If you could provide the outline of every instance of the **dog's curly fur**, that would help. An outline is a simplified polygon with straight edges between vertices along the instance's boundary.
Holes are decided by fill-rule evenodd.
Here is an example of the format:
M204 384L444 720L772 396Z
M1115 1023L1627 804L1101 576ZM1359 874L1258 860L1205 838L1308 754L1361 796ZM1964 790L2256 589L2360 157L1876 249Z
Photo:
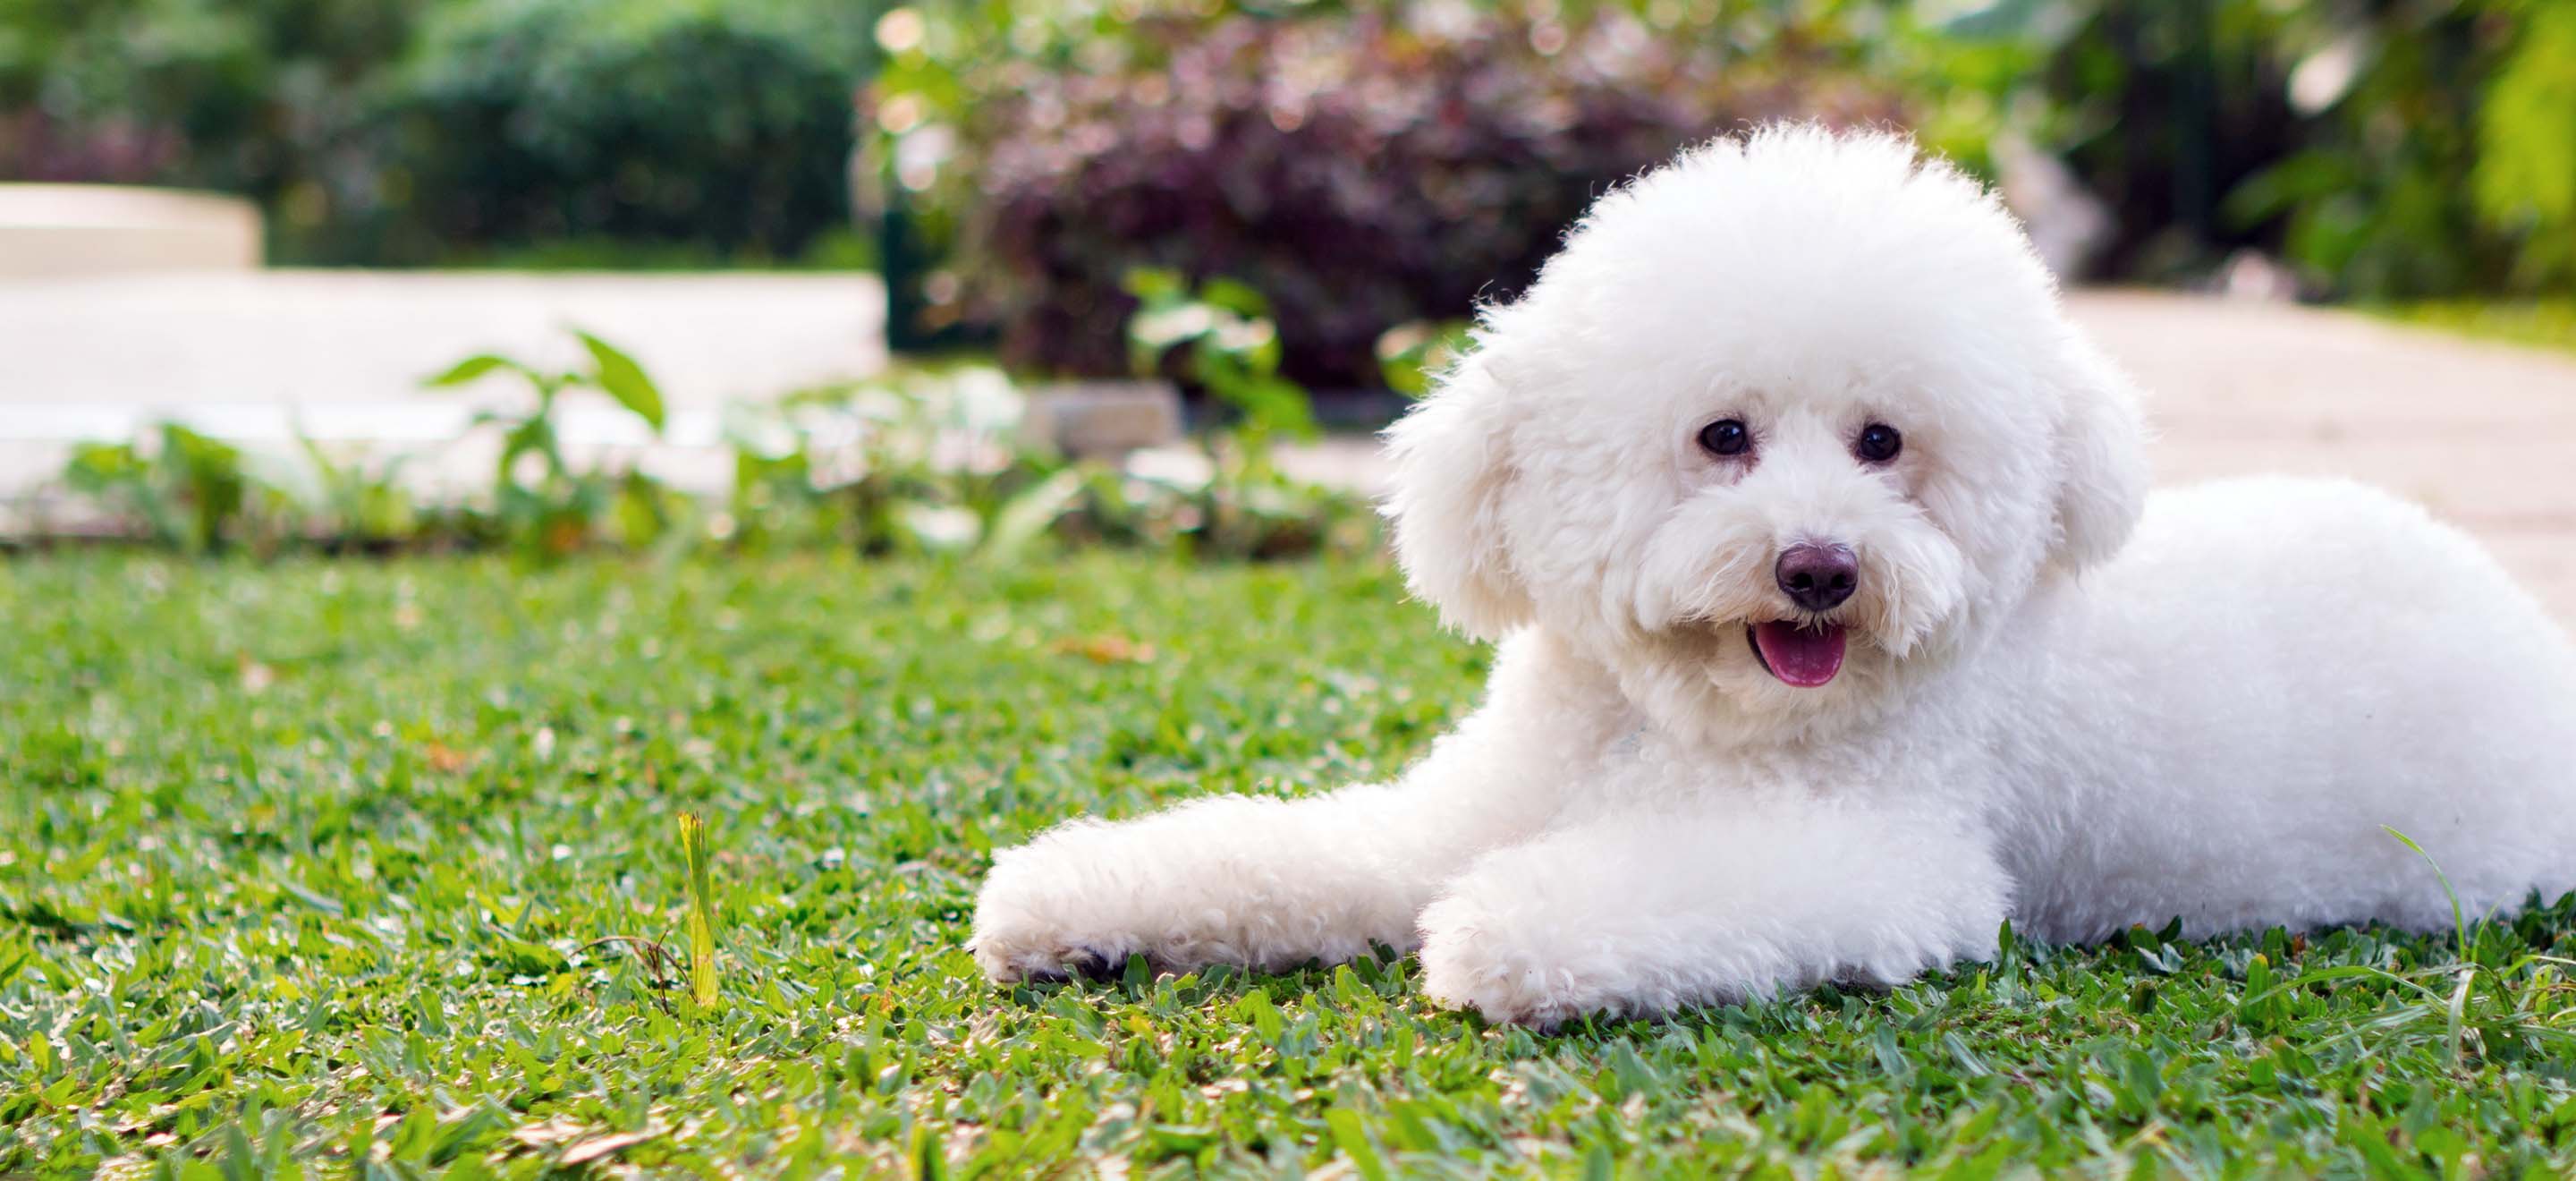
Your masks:
M2576 649L2470 539L2412 507L2354 484L2253 478L2149 496L2140 412L2126 381L2062 317L2053 283L2008 214L1975 183L1891 136L1781 126L1697 149L1601 199L1523 298L1484 313L1473 352L1391 434L1395 547L1413 588L1460 631L1501 642L1485 703L1399 780L1296 801L1213 797L1127 823L1073 822L998 856L975 913L974 954L997 980L1146 956L1169 969L1222 962L1272 969L1363 954L1373 942L1419 951L1429 994L1502 1020L1547 1024L1585 1013L1652 1014L1839 979L1886 983L1993 951L2004 919L2044 940L2081 941L2179 916L2187 933L2379 920L2418 929L2451 921L2442 882L2382 826L2421 841L2473 913L2576 886ZM1788 546L1847 546L1857 586L1824 611L1793 604L1774 568ZM1821 686L1795 687L1758 653L1756 626L1788 643L1842 636L1843 662ZM1725 455L1697 441L1718 420L1743 422L1749 445ZM1873 423L1902 434L1893 459L1864 458L1855 440Z

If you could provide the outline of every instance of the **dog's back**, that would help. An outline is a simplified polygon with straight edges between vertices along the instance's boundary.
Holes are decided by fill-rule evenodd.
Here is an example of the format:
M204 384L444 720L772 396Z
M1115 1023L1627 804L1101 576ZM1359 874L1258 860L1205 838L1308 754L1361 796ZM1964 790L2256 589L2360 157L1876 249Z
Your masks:
M2437 859L2465 905L2478 911L2576 887L2576 781L2564 753L2576 733L2576 646L2494 559L2463 533L2384 493L2342 482L2259 477L2156 494L2130 547L2063 595L2040 706L2057 720L2029 733L2060 748L2032 756L2038 772L2014 793L2016 838L2025 922L2057 938L2094 938L2138 921L2157 926L2178 915L2192 932L2379 919L2415 929L2448 926L2452 916L2440 877L2388 830L2404 833Z

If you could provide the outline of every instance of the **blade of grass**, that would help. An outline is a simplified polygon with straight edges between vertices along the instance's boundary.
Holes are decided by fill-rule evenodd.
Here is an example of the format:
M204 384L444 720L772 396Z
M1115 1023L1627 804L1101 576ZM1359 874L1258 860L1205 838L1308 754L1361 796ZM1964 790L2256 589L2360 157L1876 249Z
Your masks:
M2383 830L2419 856L2432 868L2448 899L2453 916L2459 958L2466 963L2470 958L2470 943L2468 929L2457 892L2436 860L2412 838L2395 828L2383 825Z
M715 963L714 914L708 841L704 820L695 814L683 812L678 818L680 843L686 868L689 903L686 923L690 949L691 997L700 1008L712 1007L718 999L718 977Z
M2436 1002L2442 1001L2442 994L2404 975L2365 965L2348 965L2329 968L2309 970L2245 998L2244 1003L2255 1003L2311 985L2354 979L2377 980L2411 989Z
M2475 966L2464 966L2459 973L2458 983L2448 1001L2446 1015L2446 1035L2451 1069L2456 1072L2464 1068L2465 1057L2464 1038L2466 1006L2477 972Z

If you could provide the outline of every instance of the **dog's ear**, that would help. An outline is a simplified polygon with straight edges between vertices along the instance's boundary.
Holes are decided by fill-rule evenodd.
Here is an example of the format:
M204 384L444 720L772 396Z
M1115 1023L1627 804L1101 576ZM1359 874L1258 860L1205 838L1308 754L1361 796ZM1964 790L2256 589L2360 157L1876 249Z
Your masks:
M2063 351L2064 397L2055 439L2057 476L2055 512L2056 538L2051 561L2071 573L2110 559L2126 543L2143 509L2149 479L2144 426L2137 393L2125 375L2088 341L2070 335Z
M1436 606L1447 625L1476 638L1497 639L1527 621L1535 608L1504 553L1500 500L1514 476L1510 437L1511 402L1495 373L1496 359L1489 343L1451 368L1432 393L1386 432L1395 471L1382 509L1392 521L1395 552L1413 592Z

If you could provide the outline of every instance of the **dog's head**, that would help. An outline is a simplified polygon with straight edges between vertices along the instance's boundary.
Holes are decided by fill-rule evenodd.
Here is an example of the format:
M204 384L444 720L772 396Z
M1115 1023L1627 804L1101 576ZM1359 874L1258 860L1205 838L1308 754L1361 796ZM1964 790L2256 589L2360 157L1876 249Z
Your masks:
M1537 623L1615 671L1632 699L1661 720L1716 734L1777 734L1868 715L1938 665L1983 642L2042 579L2105 560L2123 544L2142 506L2146 473L2136 401L2123 380L2063 319L2052 280L2007 212L1976 183L1894 137L1785 126L1699 148L1599 200L1521 300L1485 310L1471 351L1389 435L1397 472L1387 508L1408 582L1458 629L1486 638Z

